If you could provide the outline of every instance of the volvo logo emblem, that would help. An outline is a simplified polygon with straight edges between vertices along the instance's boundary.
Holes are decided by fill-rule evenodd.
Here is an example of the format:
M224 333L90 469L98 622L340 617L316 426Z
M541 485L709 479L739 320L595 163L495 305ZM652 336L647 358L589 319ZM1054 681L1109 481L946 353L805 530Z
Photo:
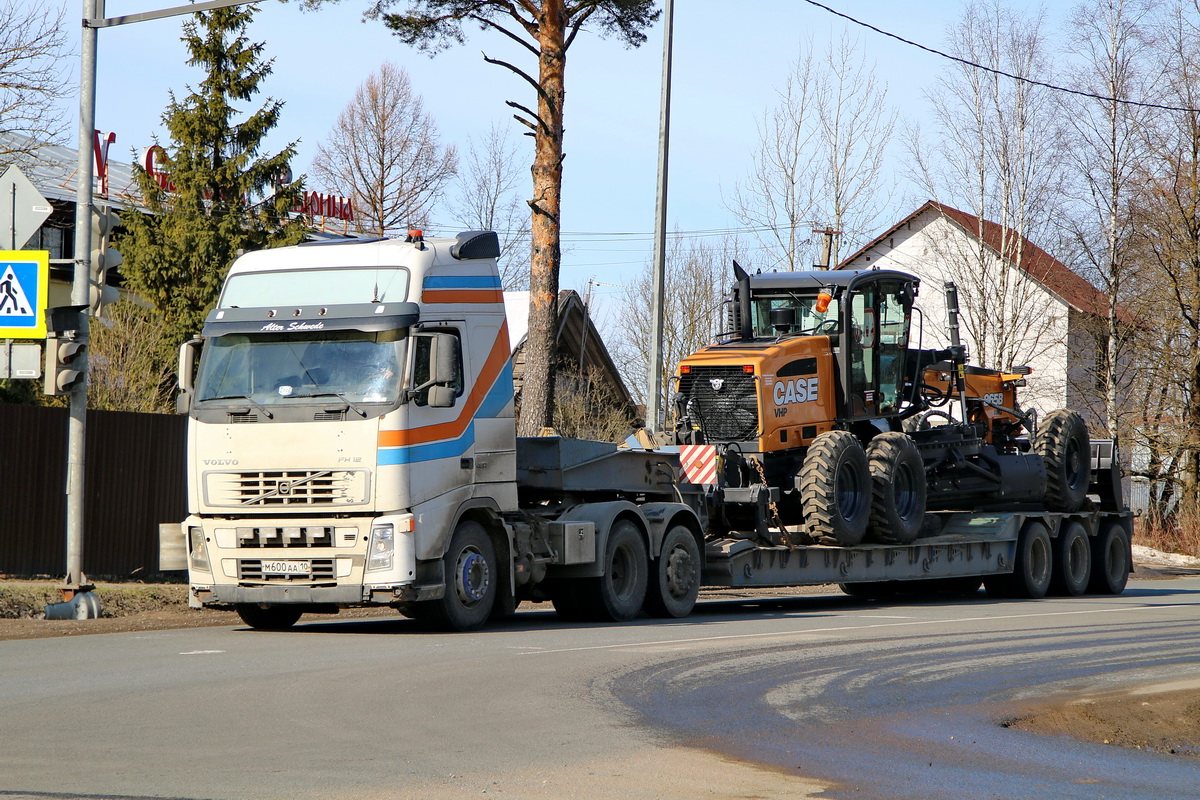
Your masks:
M279 481L276 486L276 492L280 495L288 495L293 487L290 482Z
M722 390L724 383L724 378L711 378L709 381L710 385L715 392L719 392Z

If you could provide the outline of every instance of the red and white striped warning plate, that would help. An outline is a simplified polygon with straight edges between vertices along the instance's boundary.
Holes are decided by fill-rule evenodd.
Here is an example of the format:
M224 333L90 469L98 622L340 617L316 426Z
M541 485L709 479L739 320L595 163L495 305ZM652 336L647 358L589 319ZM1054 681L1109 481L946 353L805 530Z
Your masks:
M717 460L716 447L712 445L682 445L680 449L682 467L687 478L692 484L716 484Z

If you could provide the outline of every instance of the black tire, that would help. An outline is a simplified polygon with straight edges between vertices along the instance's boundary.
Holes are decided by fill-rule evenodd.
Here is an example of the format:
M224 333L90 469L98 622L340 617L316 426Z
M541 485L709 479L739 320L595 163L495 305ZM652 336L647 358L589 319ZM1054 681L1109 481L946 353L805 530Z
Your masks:
M480 629L485 625L495 604L499 581L495 549L490 536L480 524L468 520L459 523L451 539L450 545L443 559L446 588L443 598L422 603L421 613L430 626L443 631L462 632Z
M1040 424L1033 442L1033 450L1042 456L1047 474L1047 485L1043 503L1047 509L1053 511L1073 512L1079 510L1085 502L1090 480L1091 456L1089 435L1086 424L1078 413L1060 409L1049 413Z
M609 531L603 563L604 575L598 578L580 579L574 587L586 618L594 621L619 622L630 620L641 612L647 592L649 563L645 542L638 527L630 520L617 520Z
M1122 593L1127 585L1131 562L1131 551L1129 537L1123 525L1119 522L1110 520L1102 525L1097 536L1092 539L1092 568L1088 591L1097 594L1118 595Z
M804 517L810 535L827 544L853 546L861 543L865 535L871 512L871 480L865 451L857 438L847 431L829 431L818 436L808 450L797 480Z
M1013 573L986 577L983 581L988 594L993 597L1038 599L1045 596L1049 588L1053 571L1053 553L1051 540L1047 529L1041 522L1030 520L1025 525L1018 538Z
M695 536L686 526L676 525L668 530L663 540L660 555L649 571L649 582L645 599L645 610L649 616L661 618L683 618L690 614L697 600L701 579L701 555Z
M254 629L265 630L285 630L290 628L299 620L303 613L303 607L292 605L266 605L241 603L236 605L236 611L243 622Z
M1052 578L1049 593L1060 596L1080 596L1085 592L1089 583L1092 569L1092 550L1086 530L1077 520L1063 523L1053 547L1053 563Z
M897 544L909 544L916 540L921 530L926 504L926 484L923 462L918 449L910 437L900 432L884 432L872 439L865 450L872 482L872 500L867 537L869 541Z

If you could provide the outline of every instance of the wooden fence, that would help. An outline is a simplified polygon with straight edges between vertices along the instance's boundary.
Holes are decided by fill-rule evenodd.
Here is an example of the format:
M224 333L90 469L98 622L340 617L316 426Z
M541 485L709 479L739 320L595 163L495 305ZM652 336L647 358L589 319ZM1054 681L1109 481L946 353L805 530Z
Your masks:
M186 515L185 458L185 417L127 412L88 411L87 421L82 569L89 577L157 572L159 523L182 521ZM0 576L66 575L66 475L68 415L66 409L0 404Z

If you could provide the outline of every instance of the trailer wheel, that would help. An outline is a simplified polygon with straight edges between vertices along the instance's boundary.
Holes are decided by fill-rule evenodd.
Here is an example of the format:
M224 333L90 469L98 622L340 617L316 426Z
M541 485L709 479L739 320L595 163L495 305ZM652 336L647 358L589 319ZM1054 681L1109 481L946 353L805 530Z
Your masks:
M1088 430L1083 418L1076 412L1061 409L1049 413L1039 426L1033 442L1033 450L1042 456L1047 471L1047 485L1044 500L1045 507L1052 511L1074 512L1080 509L1085 501L1090 479L1091 457Z
M988 595L993 597L1038 599L1045 596L1049 588L1052 574L1053 555L1050 536L1044 524L1031 519L1025 525L1018 538L1015 557L1014 570L1011 574L989 576L983 579Z
M269 605L249 603L238 603L235 608L237 613L244 623L255 629L264 630L284 630L293 626L303 614L303 608L295 605Z
M810 535L828 544L851 546L859 544L864 537L871 512L871 480L865 451L857 438L847 431L831 431L818 435L808 450L797 479L803 513Z
M1053 567L1050 591L1054 595L1079 596L1086 591L1090 578L1092 566L1092 550L1086 530L1078 521L1071 521L1062 526L1053 548Z
M604 556L604 576L580 580L576 589L587 617L596 621L626 621L635 617L642 610L647 591L649 561L643 537L635 524L625 519L616 521L610 530Z
M926 485L923 461L915 444L909 436L900 432L884 432L872 439L866 449L872 485L872 504L867 538L872 541L897 544L909 544L916 540L921 529L926 505Z
M462 632L479 629L487 622L496 600L498 580L498 574L494 547L490 537L480 524L466 519L457 526L443 560L446 588L443 598L422 602L422 614L430 625L440 630Z
M690 614L697 600L701 579L701 560L699 548L692 532L682 524L670 528L663 540L661 553L650 572L650 579L646 594L645 609L650 616L662 618L682 618Z
M1130 542L1124 526L1118 522L1109 520L1102 525L1098 535L1091 540L1092 554L1092 569L1088 589L1091 593L1118 595L1123 592L1127 584L1130 568Z

